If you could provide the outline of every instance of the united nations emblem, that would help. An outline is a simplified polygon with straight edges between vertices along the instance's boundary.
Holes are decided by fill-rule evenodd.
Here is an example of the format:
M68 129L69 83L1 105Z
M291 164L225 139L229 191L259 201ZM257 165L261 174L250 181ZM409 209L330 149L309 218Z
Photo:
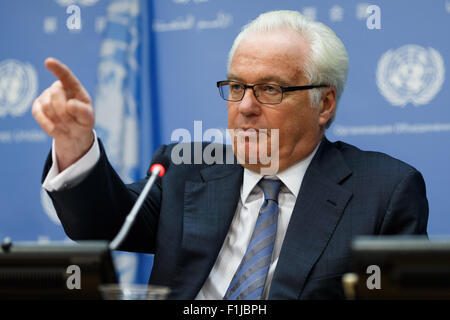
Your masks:
M31 64L21 62L16 60L9 59L0 62L0 118L4 117L9 114L13 117L22 116L28 109L31 105L33 100L36 96L38 88L38 81L37 72Z
M392 105L403 107L410 102L415 106L427 104L440 90L444 81L445 69L443 59L439 52L432 48L426 49L417 45L406 45L396 50L390 50L382 55L378 63L376 74L376 82L380 92Z

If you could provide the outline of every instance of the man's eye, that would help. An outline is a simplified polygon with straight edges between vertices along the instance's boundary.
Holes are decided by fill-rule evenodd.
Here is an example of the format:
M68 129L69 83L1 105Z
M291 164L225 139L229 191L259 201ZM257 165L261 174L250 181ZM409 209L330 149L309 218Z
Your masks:
M263 87L262 85L262 90L264 93L271 94L275 94L279 93L280 89L275 86L268 85L264 85Z
M242 90L242 86L237 84L230 84L230 89L234 92L238 92Z

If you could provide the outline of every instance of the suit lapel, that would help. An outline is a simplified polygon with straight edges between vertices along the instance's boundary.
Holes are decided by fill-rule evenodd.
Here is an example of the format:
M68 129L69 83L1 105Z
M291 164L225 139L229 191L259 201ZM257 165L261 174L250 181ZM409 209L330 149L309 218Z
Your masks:
M269 299L298 299L306 281L310 271L326 247L341 217L345 207L351 197L352 193L338 184L351 174L341 154L325 137L305 174L300 190L286 233L269 293Z
M243 176L243 168L239 165L214 165L201 170L199 181L186 181L184 199L183 232L181 247L181 255L178 264L178 270L173 289L175 296L180 299L193 299L205 281L215 261L225 239L238 203Z

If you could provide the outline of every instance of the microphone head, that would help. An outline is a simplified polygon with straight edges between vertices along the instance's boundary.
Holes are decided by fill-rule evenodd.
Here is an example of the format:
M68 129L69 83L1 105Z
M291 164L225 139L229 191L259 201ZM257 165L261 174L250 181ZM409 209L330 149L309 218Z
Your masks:
M164 155L161 154L161 155L156 156L153 160L149 170L152 174L156 169L159 169L159 177L161 177L163 176L170 165L170 161L168 157Z

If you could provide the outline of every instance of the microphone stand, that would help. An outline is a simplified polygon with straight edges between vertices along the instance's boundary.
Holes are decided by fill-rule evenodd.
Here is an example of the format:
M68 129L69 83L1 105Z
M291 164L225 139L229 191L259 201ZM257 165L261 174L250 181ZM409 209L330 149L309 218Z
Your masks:
M116 250L123 241L128 233L147 195L159 174L160 174L161 168L160 166L155 166L155 168L152 172L150 177L129 214L127 216L125 222L122 226L119 232L113 240L109 245L109 250Z

